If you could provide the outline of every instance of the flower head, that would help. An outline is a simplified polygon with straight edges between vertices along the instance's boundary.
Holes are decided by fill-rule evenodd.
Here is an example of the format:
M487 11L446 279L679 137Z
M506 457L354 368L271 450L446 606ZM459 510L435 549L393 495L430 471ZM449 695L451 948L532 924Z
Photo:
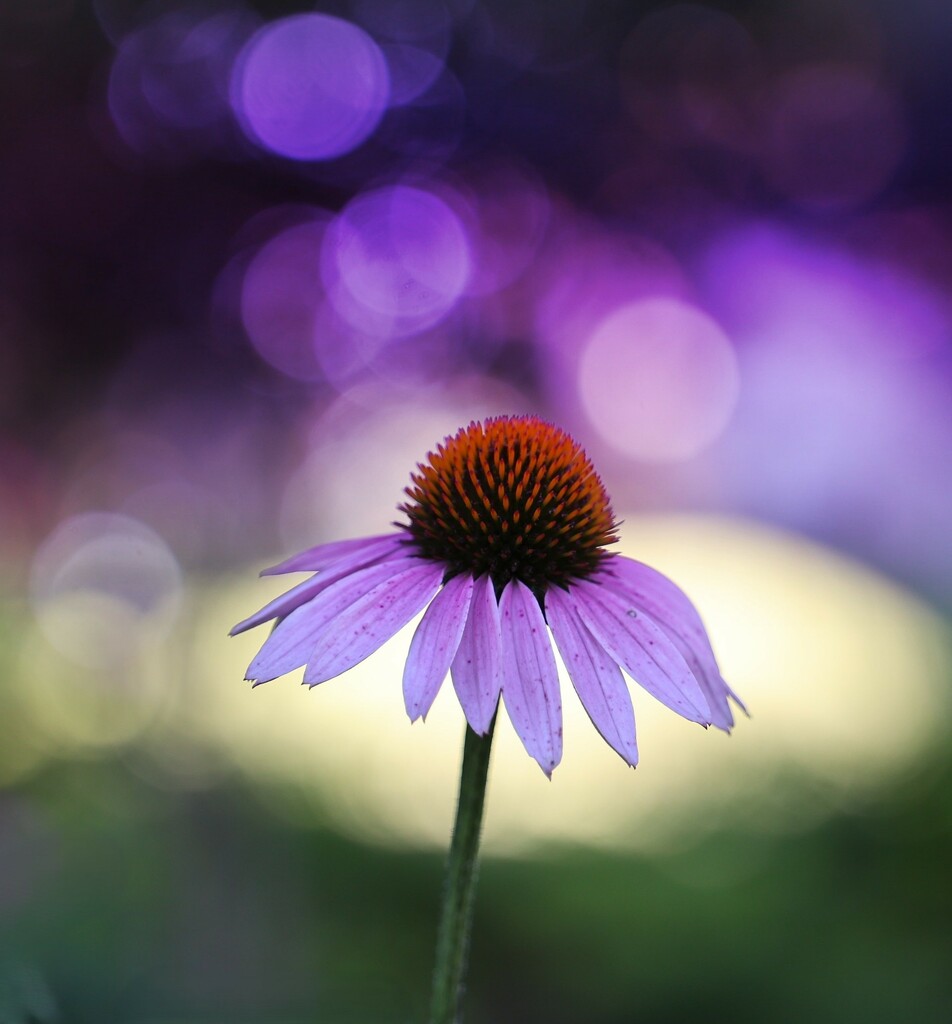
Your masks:
M469 725L479 734L486 734L501 697L527 751L549 775L562 757L562 721L560 690L550 631L583 706L603 738L633 767L638 761L634 714L624 672L673 711L692 721L728 730L734 725L728 698L744 706L723 680L700 617L688 598L670 580L647 566L604 549L616 540L616 523L606 491L584 451L564 431L533 416L496 418L467 426L437 448L412 476L398 533L312 547L265 573L312 572L316 574L235 627L234 634L275 618L278 623L249 667L247 678L261 684L305 665L304 682L313 687L360 663L425 608L410 645L402 684L410 720L426 716L448 672Z

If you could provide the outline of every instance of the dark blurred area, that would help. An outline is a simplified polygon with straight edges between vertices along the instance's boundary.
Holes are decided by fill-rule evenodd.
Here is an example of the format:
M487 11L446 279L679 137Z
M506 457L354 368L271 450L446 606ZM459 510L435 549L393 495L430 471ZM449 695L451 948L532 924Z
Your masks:
M4 800L4 817L21 825L18 840L4 839L4 1020L124 1020L403 1021L425 1019L441 858L353 844L321 826L290 828L233 786L182 798L158 794L111 768L85 766L36 780L18 800ZM948 759L923 763L923 778L895 788L861 811L835 816L815 830L778 839L754 829L718 832L697 845L659 858L558 847L532 860L489 860L483 867L468 994L469 1020L634 1021L739 1020L943 1021L949 1000Z
M584 750L548 783L499 755L474 938L467 1020L665 1024L690 1021L946 1022L952 997L949 609L952 605L952 233L952 6L936 2L673 3L368 0L316 5L215 0L7 0L0 5L0 840L0 1023L404 1022L424 1019L441 876L440 826L448 836L460 717L409 730L399 705L399 661L379 672L383 705L365 676L310 695L302 722L287 679L250 694L240 681L246 649L225 646L227 628L268 596L253 580L261 565L321 540L387 530L413 462L471 417L534 410L571 430L592 454L627 525L626 552L672 558L701 601L727 675L755 712L729 742L699 755L672 730L634 776Z

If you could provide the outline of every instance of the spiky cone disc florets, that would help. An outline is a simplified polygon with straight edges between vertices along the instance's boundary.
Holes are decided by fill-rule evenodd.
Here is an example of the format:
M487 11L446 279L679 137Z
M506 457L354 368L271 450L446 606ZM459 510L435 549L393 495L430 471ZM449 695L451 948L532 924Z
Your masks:
M406 491L410 500L399 507L409 521L404 525L421 556L445 564L448 578L461 573L490 576L498 595L511 580L520 580L541 599L551 585L563 587L594 575L607 555L603 547L616 541L616 524L607 493L589 458L577 443L561 429L532 416L495 418L469 425L447 439L418 466Z

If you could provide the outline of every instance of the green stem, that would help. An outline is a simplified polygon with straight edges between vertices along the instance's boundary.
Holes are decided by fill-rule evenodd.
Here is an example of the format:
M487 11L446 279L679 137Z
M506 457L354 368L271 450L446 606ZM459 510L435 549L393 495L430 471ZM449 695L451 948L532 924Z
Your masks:
M476 885L478 849L486 785L495 720L495 716L485 736L479 736L467 725L464 746L456 819L447 864L442 908L438 933L431 1008L430 1024L457 1024L467 959Z

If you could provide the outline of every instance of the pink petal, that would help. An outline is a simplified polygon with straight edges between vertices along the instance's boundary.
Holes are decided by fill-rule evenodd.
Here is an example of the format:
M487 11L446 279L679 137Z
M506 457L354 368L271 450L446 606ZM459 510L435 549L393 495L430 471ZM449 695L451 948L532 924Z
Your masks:
M485 735L495 714L502 684L500 623L498 606L492 581L486 574L474 580L469 613L451 669L453 684L468 723L477 734Z
M596 639L636 682L667 706L689 720L708 726L711 721L710 709L700 685L669 637L646 615L608 588L586 581L578 581L569 592L582 619Z
M317 650L308 661L303 681L312 686L341 674L362 661L381 646L417 614L432 599L440 585L445 569L441 563L415 558L400 561L410 564L401 572L382 582L361 596L330 622L319 641Z
M391 536L386 544L381 543L381 538L370 538L358 541L338 542L339 545L357 545L355 549L345 553L333 561L332 568L295 586L289 591L270 602L257 612L237 625L230 631L230 635L235 635L275 618L283 618L334 583L357 570L386 560L387 556L402 550Z
M634 714L629 691L621 672L614 660L600 647L579 617L571 600L565 592L553 586L547 591L545 600L546 616L566 668L581 702L596 728L609 745L631 766L636 766L638 759Z
M427 714L449 669L458 649L468 615L474 582L472 575L462 574L451 578L430 604L413 635L404 671L403 684L406 709L411 721Z
M326 543L303 551L276 565L262 570L261 575L275 575L303 571L314 572L337 566L342 560L349 560L349 564L368 564L392 553L395 548L406 544L405 534L388 534L362 538Z
M333 580L314 598L291 613L277 625L249 667L247 677L264 683L306 664L326 627L352 604L381 583L421 563L419 558L400 558L379 563L348 574L341 579Z
M229 635L234 636L275 618L283 618L287 616L328 586L337 578L328 579L323 575L313 577L299 584L270 602L258 611L232 628Z
M562 718L557 668L542 611L532 591L515 578L503 590L499 606L503 657L503 697L511 719L527 751L549 776L562 758Z
M647 565L622 556L615 556L608 561L599 581L606 586L622 592L653 619L670 637L697 678L708 700L714 725L729 731L734 721L728 701L728 695L746 712L746 708L722 678L707 634L700 617L692 602L671 580Z

